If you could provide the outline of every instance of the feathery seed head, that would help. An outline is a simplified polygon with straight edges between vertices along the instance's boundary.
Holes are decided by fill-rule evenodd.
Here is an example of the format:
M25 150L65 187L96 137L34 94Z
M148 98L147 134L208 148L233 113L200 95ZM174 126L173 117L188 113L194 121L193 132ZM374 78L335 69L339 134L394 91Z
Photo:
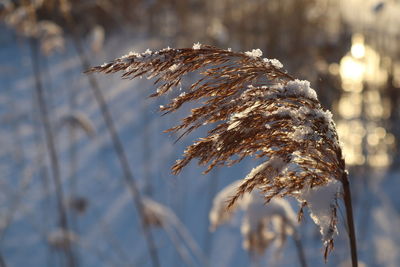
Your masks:
M323 108L309 82L295 79L284 71L280 62L276 60L261 59L262 51L256 48L250 52L239 53L197 43L192 48L174 49L164 49L157 52L147 51L141 54L130 54L108 64L91 68L88 72L98 72L109 73L122 72L122 77L130 79L144 75L155 79L157 90L151 96L160 96L177 87L187 74L195 72L202 76L181 94L160 109L166 113L177 111L184 103L201 101L201 105L191 110L190 114L168 132L177 132L183 130L183 136L204 125L210 124L214 126L205 137L197 140L185 150L183 158L177 161L172 169L175 174L180 172L192 159L199 159L199 164L208 166L205 172L209 172L214 166L233 165L249 155L264 159L264 162L252 170L240 184L235 194L230 199L228 204L231 208L240 197L256 188L262 191L267 202L276 197L293 196L303 205L309 204L312 217L321 218L313 221L320 226L327 252L332 248L333 235L336 231L336 200L341 190L341 181L345 171L345 165L331 113ZM324 203L314 205L315 201ZM327 189L330 194L323 194Z

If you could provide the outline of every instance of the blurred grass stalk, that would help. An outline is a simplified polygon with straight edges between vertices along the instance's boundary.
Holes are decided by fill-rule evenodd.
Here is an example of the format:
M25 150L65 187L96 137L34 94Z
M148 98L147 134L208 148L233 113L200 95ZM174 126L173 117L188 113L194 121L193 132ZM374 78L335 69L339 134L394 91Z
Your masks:
M155 267L160 267L160 261L154 239L150 229L147 228L144 221L144 208L142 196L134 178L128 159L121 140L116 129L115 124L106 101L96 80L93 75L87 75L90 87L101 112L104 122L112 140L115 151L120 162L126 184L127 184L133 198L134 204L138 212L142 229L144 234L152 264ZM70 13L64 12L64 17L72 35L73 42L79 56L83 70L87 70L90 66L89 61L84 51L81 39L76 29L76 24Z
M42 83L40 73L41 73L40 68L38 41L34 38L30 38L29 43L31 51L32 69L35 80L35 88L39 111L39 116L44 128L47 149L50 159L52 175L55 188L55 193L57 202L58 222L60 228L65 231L69 232L69 228L66 208L64 205L64 196L60 172L60 167L54 140L54 136L51 125ZM68 266L72 267L77 266L77 263L70 243L67 239L63 250L65 254L65 258Z

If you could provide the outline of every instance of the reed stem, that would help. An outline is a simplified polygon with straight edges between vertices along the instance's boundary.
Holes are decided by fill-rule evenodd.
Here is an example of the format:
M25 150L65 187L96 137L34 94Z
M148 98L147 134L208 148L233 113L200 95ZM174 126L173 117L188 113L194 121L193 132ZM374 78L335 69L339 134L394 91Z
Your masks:
M142 197L134 177L123 145L117 131L107 103L94 76L90 74L87 76L90 86L92 92L98 105L107 129L110 135L114 149L120 162L123 176L133 198L134 204L138 212L142 229L144 234L152 264L155 267L159 267L160 263L157 250L153 236L149 228L145 226L144 217L144 209ZM84 71L90 67L89 61L84 51L82 43L76 30L76 23L70 14L65 14L65 18L72 34L73 41L81 62Z
M59 215L59 222L61 230L64 231L69 232L69 228L66 208L64 205L64 196L61 178L59 162L56 149L53 132L51 128L49 113L47 109L47 104L45 99L43 87L40 75L39 55L37 41L31 37L30 42L32 66L35 82L35 87L39 110L39 115L44 128L46 143L50 159L52 174L55 186L55 193L57 201L57 208ZM65 252L67 266L72 267L77 266L72 248L67 237L65 240L66 245Z
M358 260L356 242L356 236L354 224L354 218L352 208L352 203L351 196L350 185L347 173L345 171L342 178L342 182L344 191L344 202L346 210L346 215L347 219L349 240L351 252L352 267L358 267Z

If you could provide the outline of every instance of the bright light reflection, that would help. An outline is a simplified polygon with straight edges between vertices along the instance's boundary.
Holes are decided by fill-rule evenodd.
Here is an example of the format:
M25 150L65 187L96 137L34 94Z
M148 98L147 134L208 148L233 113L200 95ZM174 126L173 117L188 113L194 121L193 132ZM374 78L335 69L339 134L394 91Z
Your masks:
M347 83L362 82L365 69L365 67L363 63L356 60L350 56L346 56L344 57L343 57L340 63L340 74L342 79L344 83Z
M364 43L364 37L360 34L354 34L352 40L352 45L349 53L342 58L338 67L332 63L329 67L329 71L333 74L339 72L342 82L343 93L337 104L338 113L343 119L337 123L337 130L343 145L343 150L346 160L349 165L362 165L366 163L373 167L384 167L390 164L391 158L388 151L394 145L395 141L394 136L386 131L383 127L379 126L390 114L390 104L387 98L383 98L380 91L382 87L387 83L388 73L384 63L380 55L373 49ZM400 64L398 70L400 74Z
M365 55L364 37L360 34L354 34L352 40L351 54L354 58L359 59L363 58Z
M338 105L339 111L339 113L343 118L348 119L357 118L361 116L362 108L362 99L360 94L358 93L347 93L349 94L344 94L339 101Z
M351 165L360 165L364 164L365 160L362 149L362 141L365 134L365 130L360 120L351 120L349 121L343 120L338 122L337 126L337 130L341 141L343 145L343 150L345 157L347 163Z

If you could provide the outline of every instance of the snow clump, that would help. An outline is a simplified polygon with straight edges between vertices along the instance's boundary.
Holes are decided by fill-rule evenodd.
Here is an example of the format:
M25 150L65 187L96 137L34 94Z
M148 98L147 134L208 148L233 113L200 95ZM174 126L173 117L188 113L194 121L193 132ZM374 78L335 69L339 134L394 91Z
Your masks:
M317 224L320 228L320 232L322 236L322 239L326 246L329 241L333 239L334 234L338 233L334 220L335 216L332 216L332 213L335 212L336 202L339 195L342 191L342 186L341 182L335 179L330 179L326 185L323 186L309 187L301 189L297 198L302 203L306 202L308 207L310 211L310 216L316 225Z
M286 89L288 93L292 93L295 95L301 95L313 100L317 100L317 95L315 91L315 90L310 87L310 82L306 80L301 80L295 79L294 81L290 81L286 84L285 89Z
M245 52L246 55L253 58L257 58L261 57L263 53L262 52L260 49L252 49L254 50Z
M194 43L192 48L195 50L197 50L201 48L201 44L198 42L196 43Z
M279 69L283 68L283 64L277 59L272 59L264 58L263 61L273 66L278 69Z

